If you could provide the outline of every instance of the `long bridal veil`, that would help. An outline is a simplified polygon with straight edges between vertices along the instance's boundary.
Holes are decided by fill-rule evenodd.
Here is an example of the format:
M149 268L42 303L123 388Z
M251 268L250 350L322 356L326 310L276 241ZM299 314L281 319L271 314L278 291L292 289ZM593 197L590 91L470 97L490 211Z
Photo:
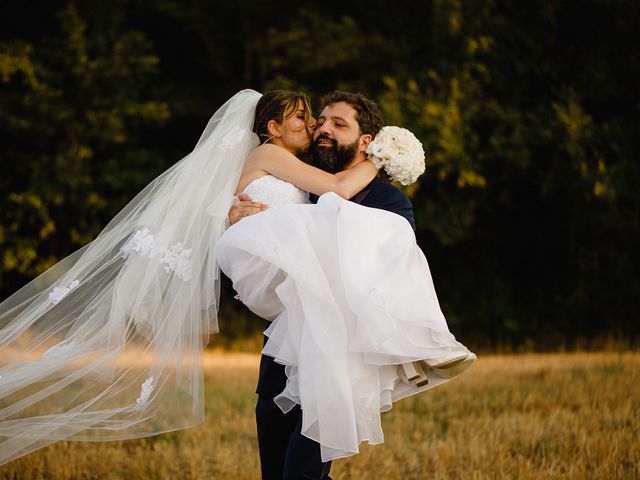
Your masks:
M245 89L230 99L214 114L193 151L153 181L128 204L92 242L56 264L0 304L0 465L61 439L97 441L136 438L192 426L204 419L202 353L209 334L216 332L220 274L213 250L226 225L226 219L246 155L258 144L257 136L251 132L256 104L261 94Z

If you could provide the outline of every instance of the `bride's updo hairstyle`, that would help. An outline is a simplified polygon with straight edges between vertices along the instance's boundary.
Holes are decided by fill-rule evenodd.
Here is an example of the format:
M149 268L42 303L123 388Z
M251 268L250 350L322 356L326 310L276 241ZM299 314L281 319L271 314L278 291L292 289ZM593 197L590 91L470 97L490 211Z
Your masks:
M261 144L268 142L271 138L268 129L268 125L269 121L273 120L281 124L291 115L295 113L299 102L301 101L305 110L305 124L311 116L311 108L309 99L304 93L290 90L274 90L266 93L260 98L256 106L253 132L257 134Z

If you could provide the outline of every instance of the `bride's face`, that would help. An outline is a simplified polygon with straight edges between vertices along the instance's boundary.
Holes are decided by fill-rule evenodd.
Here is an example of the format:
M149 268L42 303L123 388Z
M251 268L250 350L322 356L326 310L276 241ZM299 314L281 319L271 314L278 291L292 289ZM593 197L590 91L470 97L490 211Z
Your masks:
M308 150L311 143L316 121L312 116L305 118L306 114L305 107L302 101L299 101L294 112L285 119L281 127L281 135L280 139L284 147L293 153L297 154Z

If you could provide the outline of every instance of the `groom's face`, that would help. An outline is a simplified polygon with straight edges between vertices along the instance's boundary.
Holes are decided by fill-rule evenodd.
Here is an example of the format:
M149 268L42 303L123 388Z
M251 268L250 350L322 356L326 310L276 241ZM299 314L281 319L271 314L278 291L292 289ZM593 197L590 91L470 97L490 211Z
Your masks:
M312 161L313 165L326 171L334 173L344 170L355 158L359 150L361 133L356 111L350 104L343 102L326 105L319 116L311 147Z

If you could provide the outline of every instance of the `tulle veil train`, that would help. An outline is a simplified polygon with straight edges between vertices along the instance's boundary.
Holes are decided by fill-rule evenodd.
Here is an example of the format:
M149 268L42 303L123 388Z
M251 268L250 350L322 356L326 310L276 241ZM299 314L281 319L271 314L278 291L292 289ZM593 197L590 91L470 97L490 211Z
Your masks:
M0 304L0 465L61 439L99 441L143 437L196 425L204 419L202 353L209 334L216 332L220 274L213 250L227 223L227 216L246 155L259 143L252 130L255 106L262 94L245 89L232 97L212 116L194 150L154 180L117 214L93 241L56 264Z

